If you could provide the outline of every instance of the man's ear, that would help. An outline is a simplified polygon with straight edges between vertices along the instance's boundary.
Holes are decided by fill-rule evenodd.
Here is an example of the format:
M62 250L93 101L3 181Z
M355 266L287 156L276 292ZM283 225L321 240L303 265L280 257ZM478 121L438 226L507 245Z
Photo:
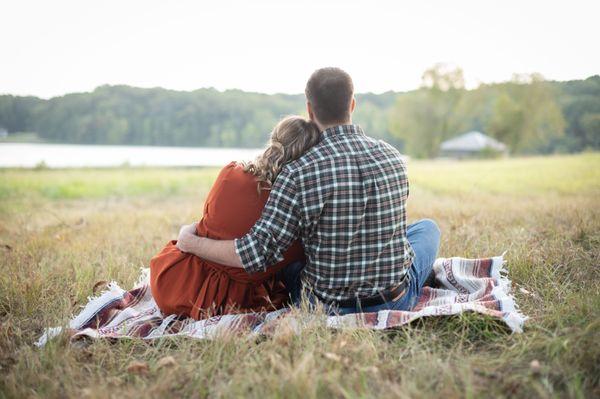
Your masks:
M351 102L350 111L351 115L354 111L356 106L356 101L354 97L353 97Z
M309 119L314 122L315 121L311 103L307 101L306 104L307 111L309 116Z

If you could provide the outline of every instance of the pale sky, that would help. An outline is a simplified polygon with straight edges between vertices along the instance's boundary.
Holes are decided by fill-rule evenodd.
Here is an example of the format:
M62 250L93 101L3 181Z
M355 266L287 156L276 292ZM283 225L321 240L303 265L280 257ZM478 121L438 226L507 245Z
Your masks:
M0 0L0 93L37 95L46 98L72 92L89 91L102 84L125 84L141 87L162 87L179 90L214 87L220 90L233 88L269 93L302 93L308 76L314 69L325 66L340 66L352 74L357 92L403 91L418 88L423 70L440 61L463 67L469 87L474 87L480 82L495 82L509 79L513 73L541 72L546 78L560 80L579 79L600 73L600 1L452 0L431 1L323 0L194 0L100 0Z

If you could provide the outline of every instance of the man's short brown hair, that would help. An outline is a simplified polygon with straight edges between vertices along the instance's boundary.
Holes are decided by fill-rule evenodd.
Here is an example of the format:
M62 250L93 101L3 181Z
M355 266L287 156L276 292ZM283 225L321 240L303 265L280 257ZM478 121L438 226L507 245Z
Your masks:
M353 96L354 89L352 80L348 73L339 68L331 67L316 70L309 79L306 86L305 92L307 100L311 105L315 118L322 124L326 125L347 122L350 118L350 106Z

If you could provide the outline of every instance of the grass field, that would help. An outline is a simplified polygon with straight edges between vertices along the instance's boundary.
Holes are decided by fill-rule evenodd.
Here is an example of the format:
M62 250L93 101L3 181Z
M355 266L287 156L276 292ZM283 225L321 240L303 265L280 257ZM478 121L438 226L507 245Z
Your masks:
M217 171L212 169L20 170L0 170L0 397L131 397L148 396L317 398L321 397L600 397L600 153L572 156L460 162L410 161L409 221L429 216L439 222L442 232L441 256L492 256L507 250L508 267L522 312L531 317L523 334L511 335L500 323L472 313L454 318L424 321L392 332L333 331L314 326L297 337L284 332L258 342L226 337L214 341L162 340L151 344L135 341L110 342L98 341L86 347L73 346L59 338L40 350L32 346L44 327L65 323L88 298L96 281L114 279L127 288L134 283L142 266L177 232L180 225L199 218L203 199ZM148 363L149 373L142 375L127 373L127 366L134 360ZM159 359L171 355L177 364L160 368Z

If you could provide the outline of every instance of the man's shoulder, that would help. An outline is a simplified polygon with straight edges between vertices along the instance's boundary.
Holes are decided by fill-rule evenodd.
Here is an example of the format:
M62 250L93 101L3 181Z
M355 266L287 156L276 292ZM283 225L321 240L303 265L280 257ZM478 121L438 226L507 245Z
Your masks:
M288 175L297 175L308 169L314 170L327 165L332 165L336 159L341 159L345 157L353 157L363 155L369 152L376 152L383 153L386 157L395 159L401 163L405 164L405 157L392 145L380 139L369 136L365 134L354 135L343 138L322 140L297 159L283 166ZM344 141L348 142L353 141L355 145L339 145ZM361 142L357 146L356 142Z
M292 174L299 172L308 167L315 167L318 163L328 159L334 154L329 147L330 145L322 140L297 159L291 162L284 166L287 171Z
M404 165L406 162L406 158L396 147L389 143L381 139L375 138L367 135L363 135L360 139L364 142L366 150L364 151L370 156L378 153L386 159L391 162L396 162L400 163ZM382 157L380 156L376 158L382 159Z
M382 149L392 155L397 156L403 163L406 159L406 157L394 146L381 139L377 140Z

